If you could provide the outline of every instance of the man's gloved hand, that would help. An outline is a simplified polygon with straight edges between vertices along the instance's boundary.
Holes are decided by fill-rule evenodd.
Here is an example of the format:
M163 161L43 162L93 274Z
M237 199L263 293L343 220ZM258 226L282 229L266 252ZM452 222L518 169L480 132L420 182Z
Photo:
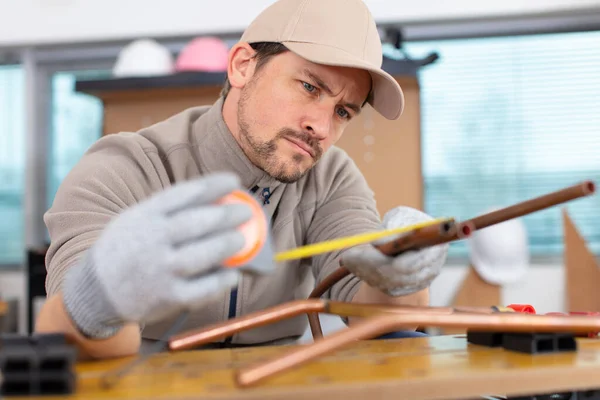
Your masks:
M174 186L126 210L111 222L80 262L69 270L63 284L63 295L66 308L75 323L84 334L93 338L103 338L113 335L125 322L151 323L180 311L201 306L208 298L236 285L240 274L239 270L221 268L221 263L244 247L245 239L236 228L251 218L251 208L242 204L215 205L215 201L241 187L238 178L230 174L216 174Z
M427 288L438 275L447 258L448 244L437 245L419 250L406 252L396 257L389 257L377 250L372 244L352 247L342 254L342 264L352 273L371 286L390 296L399 296L411 294ZM434 219L419 210L408 207L397 207L387 212L382 221L385 229L393 229ZM393 237L388 237L379 242L384 243L393 239Z

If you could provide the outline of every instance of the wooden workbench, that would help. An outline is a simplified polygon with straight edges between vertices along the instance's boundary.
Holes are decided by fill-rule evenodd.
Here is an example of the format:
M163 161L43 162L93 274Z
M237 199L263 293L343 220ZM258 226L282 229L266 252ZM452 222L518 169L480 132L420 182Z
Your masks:
M104 372L123 364L126 359L78 364L78 388L76 394L63 398L78 399L282 399L288 400L318 398L330 400L335 398L368 400L381 399L472 399L487 395L502 395L531 394L600 388L600 339L578 339L579 350L575 353L528 355L467 344L464 336L436 336L438 337L361 342L316 361L247 389L236 388L232 376L234 369L269 358L287 349L283 347L251 348L198 351L156 355L134 369L114 388L105 391L99 388L99 378ZM60 398L45 396L45 400Z

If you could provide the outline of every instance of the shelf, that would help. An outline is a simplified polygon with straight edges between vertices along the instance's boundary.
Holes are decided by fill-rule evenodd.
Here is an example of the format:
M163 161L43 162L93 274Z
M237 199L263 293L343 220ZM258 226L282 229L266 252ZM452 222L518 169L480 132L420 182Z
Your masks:
M111 91L138 90L160 89L189 87L210 86L221 85L225 82L226 73L183 72L170 75L154 77L124 78L119 78L96 80L81 80L76 82L75 88L76 92L93 93Z
M226 73L186 72L164 76L152 77L126 78L118 78L95 80L80 80L76 82L75 89L78 92L93 94L101 92L141 90L160 89L189 88L207 86L219 86L223 84L226 77ZM384 58L383 69L394 76L415 76L418 70L421 66L418 61L414 62Z

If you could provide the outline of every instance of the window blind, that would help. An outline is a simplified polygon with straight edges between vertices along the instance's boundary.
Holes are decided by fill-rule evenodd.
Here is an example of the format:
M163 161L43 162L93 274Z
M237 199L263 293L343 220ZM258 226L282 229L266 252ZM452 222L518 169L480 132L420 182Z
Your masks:
M86 70L79 71L58 72L52 75L51 82L52 86L51 97L51 151L48 163L47 202L47 208L51 207L58 189L63 180L92 144L102 136L103 116L103 106L101 101L96 97L74 91L76 80L109 78L112 71L102 70Z
M7 66L0 66L0 265L14 265L19 264L23 261L24 253L24 208L25 158L26 154L25 139L25 104L24 100L25 86L24 72L21 66L11 65Z
M585 32L527 36L406 43L405 48L412 56L421 57L435 50L440 56L439 61L420 70L422 120L422 146L425 210L433 216L452 216L463 219L538 196L590 178L600 184L600 32ZM532 256L560 256L564 252L561 206L524 216ZM593 252L600 256L600 194L568 203L564 205ZM451 256L467 256L466 243L457 243L451 247Z

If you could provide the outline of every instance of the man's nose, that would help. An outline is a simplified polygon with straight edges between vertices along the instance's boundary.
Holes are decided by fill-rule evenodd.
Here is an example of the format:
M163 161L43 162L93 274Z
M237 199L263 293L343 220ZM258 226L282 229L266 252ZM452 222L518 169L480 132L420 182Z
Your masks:
M315 139L322 140L326 139L329 136L332 125L331 117L332 113L330 107L324 106L318 106L314 107L311 107L310 113L305 117L303 124L303 129L311 133Z

